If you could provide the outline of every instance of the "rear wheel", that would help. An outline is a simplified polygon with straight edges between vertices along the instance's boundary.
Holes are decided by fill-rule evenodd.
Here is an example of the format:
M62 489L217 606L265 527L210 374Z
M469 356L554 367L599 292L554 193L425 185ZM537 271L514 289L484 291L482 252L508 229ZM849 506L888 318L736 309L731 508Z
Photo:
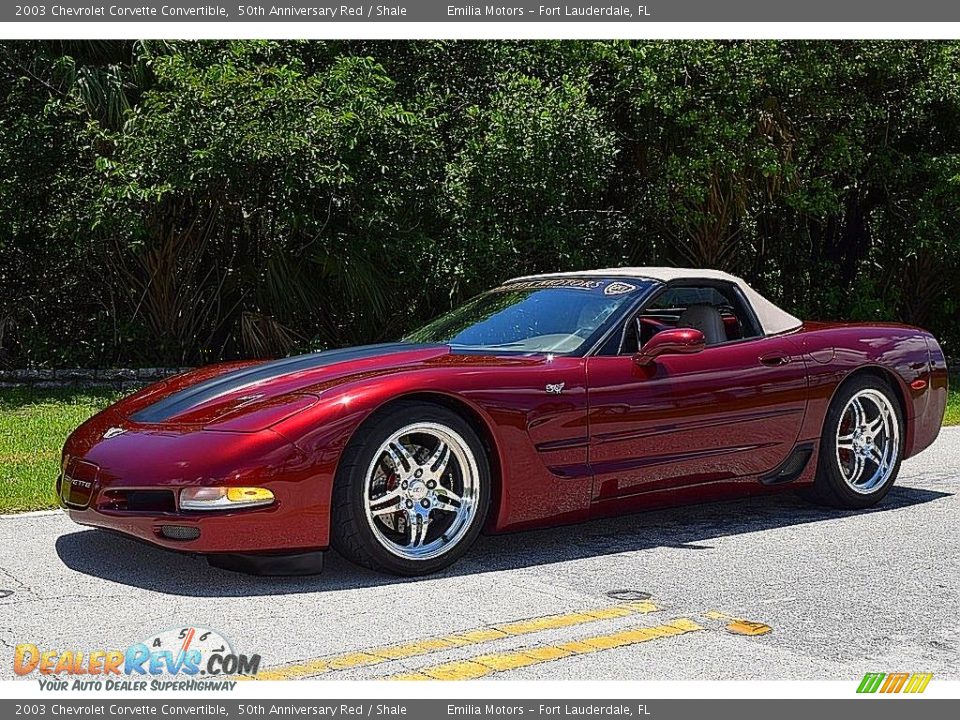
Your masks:
M903 419L899 404L891 387L884 381L873 376L863 375L845 384L834 399L826 416L820 447L817 476L809 494L817 502L843 508L866 508L875 504L886 495L898 475L902 456Z
M465 553L479 533L489 504L490 486L489 466L483 445L470 425L459 415L444 407L419 402L398 404L361 429L346 451L335 479L332 544L339 552L360 565L405 576L432 573L449 565Z

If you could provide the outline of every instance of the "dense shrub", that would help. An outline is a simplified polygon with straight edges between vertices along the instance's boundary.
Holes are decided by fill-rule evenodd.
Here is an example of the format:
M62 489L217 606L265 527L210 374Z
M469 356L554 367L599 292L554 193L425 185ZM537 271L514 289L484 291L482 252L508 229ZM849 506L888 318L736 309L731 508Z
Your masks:
M960 282L960 42L347 42L36 42L0 42L0 364L180 364L393 338L493 282L521 273L625 264L674 264L723 268L740 274L798 315L814 318L901 320L928 326L955 355L960 347L956 300Z

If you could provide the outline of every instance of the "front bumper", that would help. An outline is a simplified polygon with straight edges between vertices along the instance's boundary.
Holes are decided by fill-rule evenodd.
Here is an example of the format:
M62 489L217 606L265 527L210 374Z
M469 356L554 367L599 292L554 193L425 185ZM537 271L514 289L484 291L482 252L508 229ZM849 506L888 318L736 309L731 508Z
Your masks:
M57 481L58 499L72 520L80 524L112 530L158 546L191 553L232 553L247 554L307 552L325 549L329 546L329 484L333 479L315 468L296 447L272 431L249 434L201 431L173 432L129 428L120 434L92 439L83 428L66 443L63 473ZM217 510L185 510L179 507L179 490L199 486L264 486L274 494L274 503L268 506Z
M309 551L326 549L327 544L317 529L320 525L314 514L302 509L278 506L229 512L185 512L153 513L99 510L92 507L82 509L71 507L61 501L62 506L73 521L79 524L111 530L166 548L191 553L277 553Z

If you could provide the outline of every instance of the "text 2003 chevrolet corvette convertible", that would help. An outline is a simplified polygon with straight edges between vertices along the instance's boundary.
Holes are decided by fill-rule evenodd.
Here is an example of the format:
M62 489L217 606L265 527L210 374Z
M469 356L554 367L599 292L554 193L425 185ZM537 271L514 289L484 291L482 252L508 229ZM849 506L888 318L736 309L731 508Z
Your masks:
M361 565L394 573L421 574L444 568L465 552L483 528L495 532L558 524L651 507L799 488L821 503L860 509L877 503L894 483L901 461L931 444L938 434L948 395L945 358L935 339L922 329L890 324L804 323L770 303L739 279L721 272L667 268L628 268L518 278L481 295L396 343L329 351L268 362L227 363L195 370L141 390L82 424L65 443L58 493L71 518L80 523L109 528L165 547L208 555L212 564L262 572L314 572L330 545Z

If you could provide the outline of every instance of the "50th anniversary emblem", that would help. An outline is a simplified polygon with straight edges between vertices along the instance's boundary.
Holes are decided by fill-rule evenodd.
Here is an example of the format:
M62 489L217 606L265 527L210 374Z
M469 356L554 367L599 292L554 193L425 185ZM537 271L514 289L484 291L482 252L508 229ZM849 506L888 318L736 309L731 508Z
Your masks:
M262 656L237 653L229 640L217 631L203 627L189 626L168 629L123 649L76 649L42 648L32 643L21 643L14 648L14 673L20 677L36 676L42 690L60 691L64 690L127 691L159 690L180 690L229 691L234 689L238 677L255 677L259 669Z

